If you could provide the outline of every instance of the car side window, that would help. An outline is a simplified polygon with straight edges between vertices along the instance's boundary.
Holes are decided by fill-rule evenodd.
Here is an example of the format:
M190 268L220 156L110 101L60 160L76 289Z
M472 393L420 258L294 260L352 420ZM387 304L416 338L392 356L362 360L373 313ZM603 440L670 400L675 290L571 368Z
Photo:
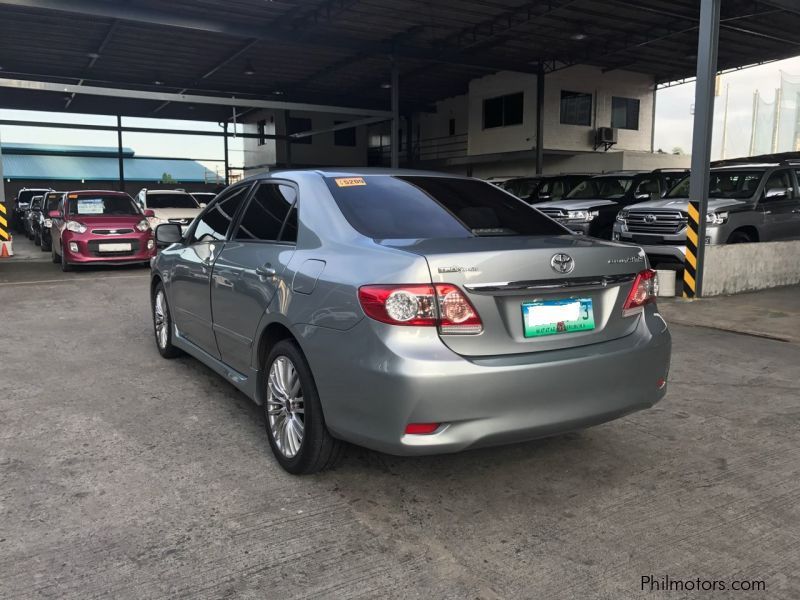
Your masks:
M245 198L249 186L243 185L220 197L199 219L193 231L189 244L204 242L221 241L226 239L227 232L236 214L239 207Z
M634 194L637 196L642 195L659 194L659 183L657 178L648 178L640 181L635 190Z
M786 170L779 170L774 172L770 175L764 188L765 197L764 202L770 202L776 200L781 200L793 197L793 187L789 172ZM773 198L766 197L768 191L775 188L788 189L789 193L787 197L778 196Z
M259 184L243 215L234 239L243 241L296 242L297 232L296 199L297 195L296 190L293 186L281 183L266 182Z

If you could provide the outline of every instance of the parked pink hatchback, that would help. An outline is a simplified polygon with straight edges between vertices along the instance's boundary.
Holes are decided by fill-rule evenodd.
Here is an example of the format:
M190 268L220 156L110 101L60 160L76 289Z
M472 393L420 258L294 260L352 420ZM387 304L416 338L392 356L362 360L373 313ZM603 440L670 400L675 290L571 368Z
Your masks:
M149 266L149 261L156 253L153 234L147 219L149 211L142 211L127 193L111 191L76 191L64 194L59 210L49 211L48 216L51 221L52 251L53 263L61 262L62 270L67 271L77 264L102 264L119 265L139 262Z

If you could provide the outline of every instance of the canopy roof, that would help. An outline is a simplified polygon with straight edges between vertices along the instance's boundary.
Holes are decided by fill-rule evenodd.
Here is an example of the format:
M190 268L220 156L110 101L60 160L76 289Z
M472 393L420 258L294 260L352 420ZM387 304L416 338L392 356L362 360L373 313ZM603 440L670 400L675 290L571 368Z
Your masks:
M433 2L417 0L169 0L0 0L0 77L128 89L240 97L384 109L390 104L387 86L392 56L400 68L400 93L403 111L426 107L438 99L465 92L470 79L501 70L534 72L541 61L549 71L578 63L651 74L658 83L694 76L699 0L444 0ZM723 3L718 66L722 70L800 55L800 3L796 0L727 0ZM232 107L104 97L0 88L0 106L41 110L219 120L231 117Z

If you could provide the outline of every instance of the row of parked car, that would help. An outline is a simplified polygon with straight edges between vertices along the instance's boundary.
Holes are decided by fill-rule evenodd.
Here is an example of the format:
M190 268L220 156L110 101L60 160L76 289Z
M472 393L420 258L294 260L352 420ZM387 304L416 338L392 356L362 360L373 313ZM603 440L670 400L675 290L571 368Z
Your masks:
M511 178L496 184L524 200L578 234L632 243L642 247L654 263L665 262L682 262L688 221L689 187L689 171L676 169L659 169L645 172L625 171L596 174L567 174L533 177ZM728 244L800 238L800 162L768 163L741 162L711 169L706 237L707 244Z
M25 234L44 252L51 252L53 262L61 264L62 270L67 271L77 264L128 264L140 262L147 265L156 252L153 230L160 223L173 223L185 228L214 197L213 193L189 193L183 190L141 190L134 199L125 192L101 190L58 191L50 189L23 189L18 193L12 214L12 223L18 231Z

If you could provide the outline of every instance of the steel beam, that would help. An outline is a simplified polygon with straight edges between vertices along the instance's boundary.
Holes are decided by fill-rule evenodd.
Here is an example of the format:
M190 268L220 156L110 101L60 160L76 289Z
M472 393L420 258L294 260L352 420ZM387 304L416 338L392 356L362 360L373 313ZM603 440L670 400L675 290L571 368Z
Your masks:
M391 129L390 142L391 146L390 157L390 164L393 169L399 168L399 127L400 121L399 98L399 68L393 59L391 69Z
M536 111L536 174L543 174L544 150L544 115L545 93L545 68L543 62L538 65L537 80Z
M228 123L227 121L223 123L224 143L224 182L226 186L229 185L229 155L228 132Z
M280 110L293 110L353 115L391 117L390 111L336 106L253 99L245 99L233 97L222 97L147 91L118 88L111 88L47 82L0 78L0 87L24 90L81 94L110 97L144 100L176 102L224 106L262 108Z
M18 120L0 119L0 125L10 126L33 127L98 131L117 131L117 127L108 125L74 124ZM120 129L124 132L141 133L168 134L220 137L226 136L224 132L174 129L168 128L124 126ZM238 133L234 136L231 132L226 135L228 136L257 139L261 138L278 140L285 139L285 136L273 134L266 134L262 136L256 133Z
M695 279L694 296L698 297L702 295L703 270L710 173L710 163L713 123L714 99L720 17L721 0L701 0L697 57L697 67L690 186L689 194L691 203L695 205L698 212ZM684 275L684 286L688 280ZM687 257L687 267L691 264Z
M117 134L118 146L117 150L119 178L119 185L120 191L125 192L125 182L124 167L123 152L122 125L121 116L118 114L116 118L117 122Z
M319 129L289 134L287 137L293 140L300 139L317 135L355 127L364 126L386 121L388 119L384 117L368 117L368 118L350 121L345 122L328 127Z

